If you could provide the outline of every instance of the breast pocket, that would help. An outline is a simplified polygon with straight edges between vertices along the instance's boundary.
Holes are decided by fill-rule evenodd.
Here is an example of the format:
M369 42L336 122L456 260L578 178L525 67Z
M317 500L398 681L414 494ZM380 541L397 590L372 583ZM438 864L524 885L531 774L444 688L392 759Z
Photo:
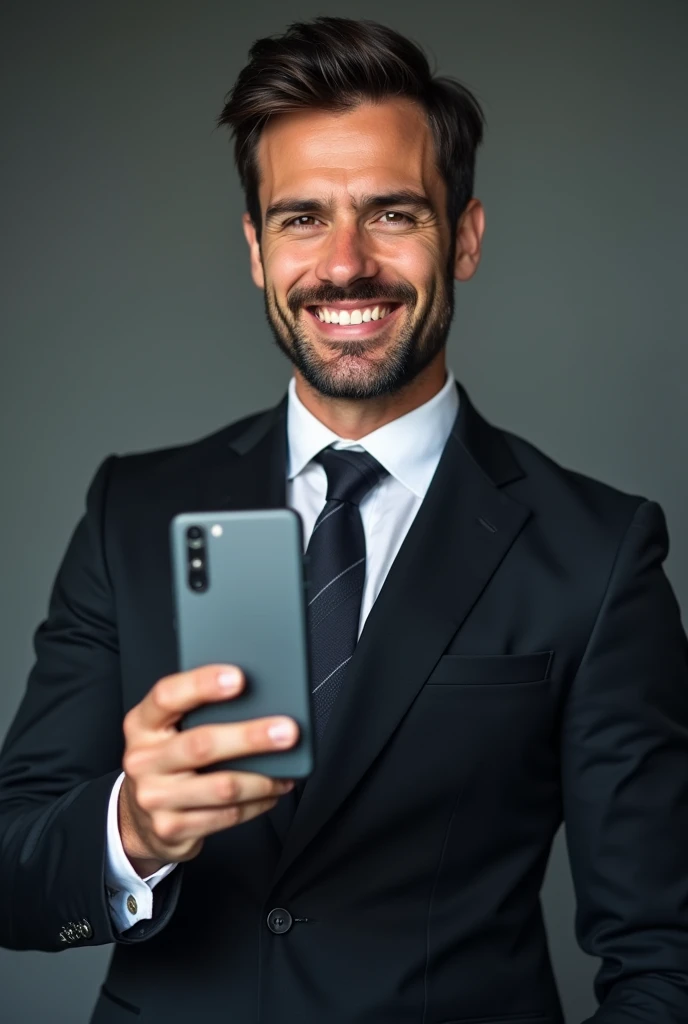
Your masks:
M105 985L102 984L99 998L94 1009L89 1024L133 1024L141 1021L141 1010L137 1006L118 996Z
M530 654L510 655L458 655L450 654L443 656L426 682L426 686L443 685L510 685L538 682L548 680L554 651L544 651Z

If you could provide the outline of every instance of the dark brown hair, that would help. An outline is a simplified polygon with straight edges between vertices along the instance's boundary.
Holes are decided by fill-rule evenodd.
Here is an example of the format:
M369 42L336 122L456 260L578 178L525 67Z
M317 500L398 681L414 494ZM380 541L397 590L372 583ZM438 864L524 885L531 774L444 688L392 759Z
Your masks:
M427 59L420 47L393 30L376 22L321 16L312 21L292 24L283 35L261 38L249 50L249 63L242 69L218 119L218 125L230 127L235 140L235 158L250 215L260 238L261 214L258 196L259 175L256 158L259 135L272 115L311 108L344 111L366 100L375 102L398 96L416 101L425 111L434 137L438 168L448 187L448 218L453 228L473 193L476 150L482 139L485 117L477 100L467 88L453 78L433 76Z

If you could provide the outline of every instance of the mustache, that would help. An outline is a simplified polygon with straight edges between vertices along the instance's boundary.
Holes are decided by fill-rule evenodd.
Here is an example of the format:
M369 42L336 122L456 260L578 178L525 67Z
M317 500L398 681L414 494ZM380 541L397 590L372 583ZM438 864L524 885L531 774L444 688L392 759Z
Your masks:
M301 288L293 290L287 300L287 306L294 317L305 306L334 304L346 301L362 301L400 303L406 305L415 305L417 298L417 290L405 282L394 285L361 281L348 288L342 288L332 285L326 285L316 288Z

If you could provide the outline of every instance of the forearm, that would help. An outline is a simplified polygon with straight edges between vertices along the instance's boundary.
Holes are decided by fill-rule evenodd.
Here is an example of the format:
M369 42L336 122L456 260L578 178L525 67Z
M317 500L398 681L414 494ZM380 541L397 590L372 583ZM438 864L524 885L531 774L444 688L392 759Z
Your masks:
M105 821L108 798L117 772L89 781L82 783L63 795L37 806L35 801L5 798L0 806L0 834L3 839L0 857L0 945L19 950L57 951L79 945L96 945L115 941L104 887Z

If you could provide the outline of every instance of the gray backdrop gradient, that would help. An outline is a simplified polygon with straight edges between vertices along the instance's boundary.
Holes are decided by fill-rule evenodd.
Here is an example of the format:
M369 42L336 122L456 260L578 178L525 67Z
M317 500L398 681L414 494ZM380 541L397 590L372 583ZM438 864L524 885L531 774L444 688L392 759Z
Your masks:
M214 119L254 37L282 30L290 21L326 13L384 20L426 45L440 70L465 80L485 106L489 130L478 161L476 193L487 209L484 259L475 280L459 287L449 362L487 418L528 437L561 463L663 504L673 544L666 568L684 608L688 597L686 334L685 242L688 147L686 136L688 5L684 0L524 0L319 2L180 2L169 0L33 3L4 1L1 26L2 132L1 533L2 668L0 735L10 723L32 662L31 634L46 611L49 590L97 463L108 455L189 441L280 399L290 374L264 323L262 296L252 287L240 221L243 205L226 136L213 130ZM5 1024L76 1024L87 1020L111 950L102 947L55 954L0 952L0 1017ZM590 982L597 965L578 950L573 935L574 903L562 835L558 836L544 894L553 957L569 1022L578 1022L595 1008Z

